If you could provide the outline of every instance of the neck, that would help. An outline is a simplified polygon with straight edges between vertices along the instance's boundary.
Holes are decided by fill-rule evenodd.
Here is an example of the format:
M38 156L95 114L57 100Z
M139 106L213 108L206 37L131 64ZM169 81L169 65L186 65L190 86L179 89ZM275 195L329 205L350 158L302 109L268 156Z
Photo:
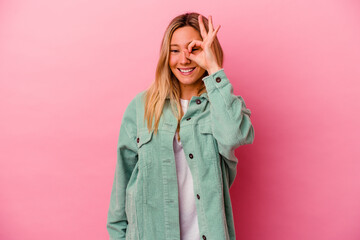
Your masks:
M190 100L193 96L197 96L198 95L198 91L201 89L202 85L202 84L201 80L193 84L189 85L185 85L180 83L181 94L180 98L186 100Z

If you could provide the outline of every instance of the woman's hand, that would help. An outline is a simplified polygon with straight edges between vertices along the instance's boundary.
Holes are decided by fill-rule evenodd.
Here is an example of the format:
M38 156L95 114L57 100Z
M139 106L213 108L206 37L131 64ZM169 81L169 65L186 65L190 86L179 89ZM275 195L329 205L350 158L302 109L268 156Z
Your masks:
M214 31L211 15L208 19L208 24L209 33L206 30L200 13L198 18L201 34L203 41L197 40L193 40L188 46L188 52L185 52L185 56L189 59L196 62L199 66L208 71L209 75L221 69L217 62L216 57L212 48L212 44L216 36L216 35L220 28L220 24ZM200 47L202 51L197 52L194 55L191 50L195 47Z

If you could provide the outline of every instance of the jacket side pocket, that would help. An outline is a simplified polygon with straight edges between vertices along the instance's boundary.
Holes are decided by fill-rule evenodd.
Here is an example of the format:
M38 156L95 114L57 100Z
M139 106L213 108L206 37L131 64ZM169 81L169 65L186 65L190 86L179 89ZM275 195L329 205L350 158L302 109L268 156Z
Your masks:
M139 156L139 165L140 173L142 177L143 181L142 182L142 192L143 202L146 203L148 202L148 190L149 192L148 182L149 178L151 175L150 171L152 167L152 161L154 160L153 153L152 138L153 140L153 130L149 132L147 128L146 128L139 131L137 137L137 141Z

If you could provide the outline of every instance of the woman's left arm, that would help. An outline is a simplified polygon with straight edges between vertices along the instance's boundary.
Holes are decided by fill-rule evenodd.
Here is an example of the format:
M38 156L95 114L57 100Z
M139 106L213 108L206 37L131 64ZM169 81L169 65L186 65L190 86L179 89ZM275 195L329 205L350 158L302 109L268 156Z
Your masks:
M254 137L254 130L250 118L251 112L247 107L242 97L233 94L233 87L226 75L223 68L202 79L206 87L210 103L210 109L212 133L218 144L220 154L229 160L237 162L237 160L234 154L234 150L241 145L249 144L253 143Z
M239 96L233 95L233 87L225 74L224 70L219 65L218 59L216 58L213 47L213 43L220 28L220 25L214 29L211 15L209 16L208 27L206 31L201 14L198 19L202 41L198 40L193 40L189 45L185 54L190 60L195 61L198 65L207 70L209 76L202 79L207 90L210 103L210 109L212 133L218 144L220 154L234 163L238 161L234 154L234 150L239 146L253 142L254 136L254 131L250 119L250 110L246 108L244 100ZM196 51L196 53L192 53L193 47L200 47L203 51Z

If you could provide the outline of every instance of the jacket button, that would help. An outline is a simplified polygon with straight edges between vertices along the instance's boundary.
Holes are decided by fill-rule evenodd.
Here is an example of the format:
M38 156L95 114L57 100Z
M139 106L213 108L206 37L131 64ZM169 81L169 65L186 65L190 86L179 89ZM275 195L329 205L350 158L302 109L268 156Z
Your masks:
M201 102L200 98L199 100L198 98L196 101L197 104L200 104Z
M197 199L200 199L200 195L198 193L197 195Z
M189 156L191 160L193 158L193 154L190 153Z
M202 235L203 240L206 240L206 236L204 235Z
M219 77L217 77L216 80L217 83L220 83L221 82L221 78Z
M139 138L137 138L137 143L139 143Z
M188 121L192 118L188 118L186 120Z

